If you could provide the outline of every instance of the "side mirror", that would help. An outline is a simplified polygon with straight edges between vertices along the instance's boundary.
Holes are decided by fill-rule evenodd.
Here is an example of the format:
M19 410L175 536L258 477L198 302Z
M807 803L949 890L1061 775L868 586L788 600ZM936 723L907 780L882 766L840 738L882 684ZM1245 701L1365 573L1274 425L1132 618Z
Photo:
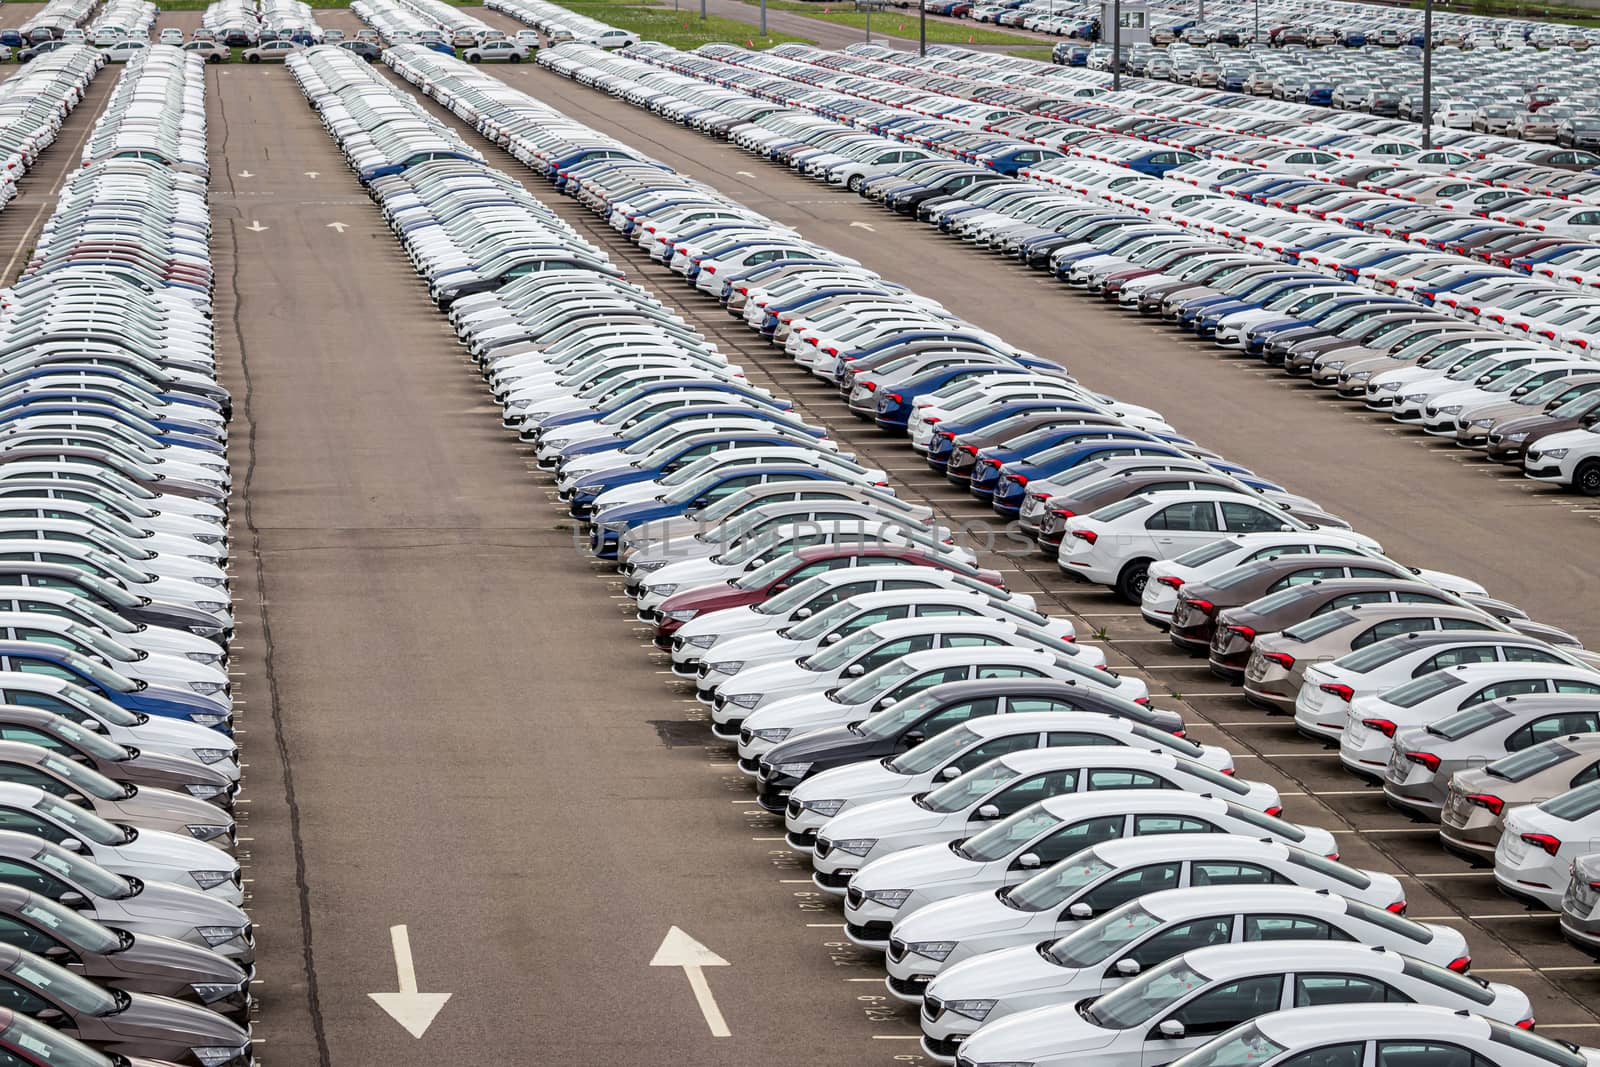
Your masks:
M55 1008L45 1008L32 1015L35 1020L54 1026L62 1024L66 1019L65 1013Z
M1079 920L1086 920L1092 918L1094 914L1092 906L1082 900L1069 905L1068 914L1071 918ZM1132 962L1125 959L1123 962Z
M58 903L65 907L76 909L81 909L87 906L89 902L86 896L76 891L68 891L58 898Z
M1284 533L1293 532L1294 528L1288 524L1281 524L1278 531Z
M923 742L926 738L922 732L913 730L908 732L902 736L901 740L906 747L913 747Z
M1161 1037L1170 1040L1178 1040L1184 1038L1186 1034L1186 1028L1182 1022L1173 1018L1169 1018L1162 1021L1157 1028Z
M1041 865L1041 859L1037 854L1029 852L1020 856L1017 862L1020 869L1038 869Z
M984 820L993 820L1000 818L1000 812L997 806L992 804L985 804L980 807L976 813L977 818Z
M943 768L939 775L940 779L948 781L959 777L962 772L960 768L954 765Z
M68 852L78 853L83 851L83 843L78 839L69 837L59 841L59 846Z
M80 724L83 727L97 733L104 733L104 728L100 722L92 718L83 720Z
M865 667L859 663L849 665L844 672L848 677L861 677L865 672Z
M841 639L842 634L836 632L826 635L823 639L823 644L831 644L835 643Z
M1131 958L1123 958L1116 963L1114 968L1117 974L1126 978L1138 975L1141 971L1141 966L1137 961Z
M56 960L67 958L71 956L71 950L62 945L52 945L41 954L49 959Z

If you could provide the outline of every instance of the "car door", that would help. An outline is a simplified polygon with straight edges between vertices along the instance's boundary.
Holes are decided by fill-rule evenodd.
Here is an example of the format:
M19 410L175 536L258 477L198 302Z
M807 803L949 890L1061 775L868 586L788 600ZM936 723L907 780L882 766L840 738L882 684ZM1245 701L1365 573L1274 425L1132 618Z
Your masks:
M1157 1018L1146 1033L1141 1052L1141 1067L1163 1067L1188 1051L1242 1023L1279 1009L1284 995L1285 975L1279 973L1251 976L1211 987L1194 995L1175 1009ZM1172 1037L1163 1032L1163 1023L1176 1022L1182 1025L1181 1036Z
M1179 861L1162 861L1128 869L1102 881L1066 905L1058 916L1058 921L1082 921L1114 909L1129 901L1153 892L1180 887L1183 864Z
M973 812L969 820L969 832L976 833L991 823L1010 816L1037 801L1077 790L1079 775L1075 769L1064 769L1036 774L1009 784L988 797Z
M1228 533L1246 533L1281 532L1287 524L1281 515L1275 515L1266 509L1251 503L1235 501L1225 501L1220 504L1224 526Z
M1036 871L1053 865L1087 848L1122 837L1125 816L1118 814L1086 819L1067 825L1032 843L1027 850L1011 860L1009 870L1015 876L1007 879L1007 883L1014 883Z
M1215 503L1210 501L1192 501L1171 504L1158 510L1146 519L1145 528L1154 542L1157 554L1162 558L1169 559L1217 539L1220 524Z
M1106 991L1122 983L1126 978L1155 966L1182 953L1199 948L1230 943L1234 938L1237 916L1233 913L1199 918L1174 924L1148 936L1138 944L1114 955L1102 976L1101 991ZM1125 959L1135 965L1131 974L1123 974L1122 963Z

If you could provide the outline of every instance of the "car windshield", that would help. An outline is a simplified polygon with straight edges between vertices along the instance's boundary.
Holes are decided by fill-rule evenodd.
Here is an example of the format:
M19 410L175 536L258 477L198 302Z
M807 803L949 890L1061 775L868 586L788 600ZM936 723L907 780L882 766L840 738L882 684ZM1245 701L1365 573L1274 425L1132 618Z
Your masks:
M951 848L957 856L976 862L991 862L1007 856L1036 838L1063 824L1063 820L1053 815L1040 804L1035 804Z
M55 845L45 842L33 857L35 863L90 891L95 896L110 899L123 899L133 895L132 887L126 879L107 870L92 861L81 858Z
M902 775L914 775L928 772L964 751L975 742L981 739L981 735L965 726L961 726L946 731L931 739L917 745L889 761L886 765L889 770ZM890 708L880 715L893 715L896 709ZM862 732L867 732L864 724Z
M1522 750L1488 764L1483 770L1489 775L1508 782L1520 782L1543 771L1575 757L1578 753L1559 741L1551 740Z
M96 719L113 725L127 727L140 725L144 721L140 716L113 703L107 699L75 685L65 684L56 695L62 700L89 714Z
M40 957L23 954L13 965L7 973L18 981L71 1008L80 1015L103 1016L117 1012L120 999L106 989Z
M1357 617L1351 613L1336 611L1310 618L1283 630L1281 636L1300 642L1311 641L1333 632L1349 624Z
M92 679L98 684L107 689L115 692L128 693L136 691L139 687L138 683L87 657L65 650L58 650L57 655L61 662L81 674Z
M134 584L144 584L150 581L151 577L147 572L139 571L121 560L103 552L92 550L85 553L85 558L90 562L110 572L123 581Z
M1056 907L1083 888L1097 882L1115 868L1101 860L1089 849L1063 860L1012 888L999 890L1000 899L1009 906L1025 912L1037 912Z
M100 628L111 633L132 634L139 632L139 627L116 613L110 611L86 598L76 596L66 605L70 610L87 618Z
M1173 1062L1169 1067L1253 1067L1283 1054L1287 1048L1266 1037L1254 1023L1236 1030Z
M869 652L885 639L876 627L868 627L812 655L800 664L805 670L822 672L838 670L856 658Z
M862 609L850 598L836 603L785 629L782 635L794 640L809 640L821 637L852 619L862 614Z
M1305 833L1297 826L1274 816L1228 802L1227 811L1231 819L1247 823L1270 834L1281 841L1299 843L1305 840Z
M1378 699L1397 707L1411 708L1462 684L1458 678L1446 671L1432 672L1410 682L1378 694Z
M122 845L128 841L127 832L108 822L92 812L61 800L49 793L44 793L34 808L54 821L73 828L79 836L90 842L104 846Z
M23 1015L13 1014L11 1025L4 1030L4 1040L36 1061L49 1067L116 1067L112 1059Z
M1146 910L1137 902L1131 902L1107 914L1048 946L1042 953L1046 959L1062 967L1081 968L1101 963L1113 954L1161 925L1162 921Z
M1600 782L1593 782L1570 790L1539 805L1540 810L1563 820L1573 821L1584 819L1600 810Z
M48 753L39 760L38 765L60 779L77 785L85 792L99 799L108 800L125 799L128 795L127 788L112 781L91 768L52 753Z
M745 590L755 590L767 588L795 567L797 560L791 552L746 573L731 583L734 587Z
M136 662L140 657L136 652L85 627L79 626L69 626L65 632L67 636L108 659L120 662Z
M920 720L928 713L940 707L942 703L941 698L925 693L902 700L866 719L858 725L858 730L863 736L879 740L897 736L907 727ZM928 747L923 744L897 758L896 763ZM869 675L859 681L864 681L873 676Z
M1571 400L1548 413L1551 418L1573 419L1580 418L1586 414L1594 407L1595 401L1594 396L1584 395Z
M42 896L33 895L18 909L21 916L39 928L48 931L77 948L93 953L110 954L123 948L123 940L101 924Z
M897 686L917 673L917 669L901 659L890 662L834 691L831 698L841 704L863 704L873 700Z
M785 615L797 609L821 594L828 588L829 580L826 575L817 575L793 586L759 604L751 606L754 612L765 615Z
M1372 644L1334 660L1333 665L1339 668L1361 674L1370 672L1416 650L1417 646L1413 639L1403 635Z
M1367 889L1371 884L1371 878L1358 869L1299 848L1289 848L1287 856L1288 861L1292 864L1306 867L1332 879L1362 890Z
M1211 980L1194 969L1180 957L1167 962L1103 996L1097 998L1083 1009L1083 1017L1091 1023L1105 1029L1124 1030L1140 1025L1162 1010L1207 984Z
M918 803L923 809L940 814L948 814L965 809L1003 785L1019 776L1017 772L997 759L974 769L922 797Z

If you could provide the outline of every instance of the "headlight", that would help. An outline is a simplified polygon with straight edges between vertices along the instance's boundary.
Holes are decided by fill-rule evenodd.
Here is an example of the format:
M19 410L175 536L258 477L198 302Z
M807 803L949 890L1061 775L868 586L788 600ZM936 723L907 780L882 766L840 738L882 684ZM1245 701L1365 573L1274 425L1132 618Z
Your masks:
M1371 371L1360 371L1351 375L1351 381L1365 381L1371 379L1373 372Z
M219 1067L239 1057L242 1050L238 1047L214 1046L212 1047L192 1047L191 1052L203 1067Z
M221 635L221 631L220 627L212 625L193 625L188 628L190 632L196 635L209 638L214 638Z
M1542 458L1558 460L1565 458L1570 450L1562 447L1561 449L1550 449L1543 451Z
M201 585L212 588L221 588L224 584L224 579L211 576L196 576L193 580Z
M890 909L899 909L911 893L911 889L891 889L889 890L869 890L864 893L866 899L882 905Z
M864 856L870 852L875 845L878 839L874 838L855 838L829 842L833 849L857 856Z
M1495 421L1493 418L1482 418L1471 421L1471 425L1477 427L1482 427L1487 428L1492 426Z
M201 652L191 652L183 654L191 661L208 665L218 663L222 658L220 654Z
M231 872L215 870L189 871L190 876L202 890L207 890L231 880Z
M758 693L746 693L730 698L727 703L739 708L746 709L754 708L763 698L764 694Z
M208 682L189 682L189 687L194 691L202 695L213 695L226 689L226 683Z
M968 999L944 1002L946 1010L980 1022L984 1020L998 1002L994 999ZM983 1067L1032 1067L1032 1063L1009 1062L1005 1064L987 1064Z
M1337 370L1341 368L1345 365L1346 361L1342 360L1335 361L1329 361L1324 364L1324 370Z
M681 586L677 583L665 583L657 585L651 586L646 589L647 595L652 595L664 597L670 596L677 591Z
M191 983L191 989L203 1004L210 1004L229 996L238 991L238 984L224 983Z
M230 749L214 749L209 748L192 750L196 759L206 764L212 764L233 758L234 750Z
M909 943L907 947L910 952L942 963L957 946L958 942L954 941L935 941L933 942L917 942ZM987 1002L992 1005L993 1001Z
M202 602L196 602L194 606L200 610L209 613L213 613L223 611L229 606L227 602L217 602L206 601Z
M213 727L225 723L228 717L227 715L206 713L204 714L192 714L189 718L193 723L204 726Z
M738 672L744 666L744 661L721 661L723 662L712 663L707 665L708 671L726 674L732 674Z
M1403 397L1407 403L1415 403L1419 404L1424 403L1427 399L1427 394L1414 394Z
M1400 383L1396 382L1388 382L1377 385L1378 390L1388 392L1397 391L1400 387Z
M195 928L197 934L212 948L242 936L243 927L235 926L200 926Z
M807 801L802 804L802 809L823 817L830 818L837 814L847 802L843 799L822 799L824 800Z
M717 635L713 634L704 634L691 637L685 642L687 646L697 648L707 648L712 646L717 640Z
M680 622L687 621L696 617L699 613L698 609L681 609L679 610L669 611L664 613L664 618Z
M644 561L633 564L634 573L650 573L665 566L668 561L664 559L651 560Z
M1528 432L1518 432L1506 436L1505 439L1510 441L1517 442L1525 441L1529 435Z
M185 828L192 836L199 840L208 841L225 835L228 831L228 826L224 824L189 824Z
M789 777L804 778L809 772L813 764L809 762L790 762L776 765L775 769L778 773Z
M225 791L225 787L209 784L199 784L189 783L184 788L190 795L202 799L209 799L219 795Z
M1457 414L1463 409L1463 404L1443 407L1437 410L1439 414L1452 415Z

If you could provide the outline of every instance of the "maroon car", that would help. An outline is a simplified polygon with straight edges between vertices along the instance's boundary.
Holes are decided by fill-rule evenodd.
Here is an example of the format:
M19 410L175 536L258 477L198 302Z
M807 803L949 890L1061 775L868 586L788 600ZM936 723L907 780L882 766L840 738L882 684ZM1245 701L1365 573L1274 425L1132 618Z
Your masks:
M1595 427L1600 421L1600 394L1590 394L1575 399L1553 410L1530 415L1496 424L1491 430L1487 439L1486 455L1491 460L1520 467L1529 446L1548 435L1569 430Z
M849 567L897 565L931 566L964 574L990 585L1004 589L1004 583L997 571L972 567L950 555L912 546L838 543L812 546L784 555L761 567L729 581L694 587L666 598L657 608L647 610L646 619L656 624L655 642L659 647L669 648L673 634L687 621L705 612L757 604L796 584L824 572Z
M1240 685L1257 634L1279 631L1313 616L1362 603L1413 603L1462 605L1465 601L1426 583L1388 578L1347 578L1314 581L1284 589L1247 604L1218 613L1209 652L1209 668L1213 674Z

